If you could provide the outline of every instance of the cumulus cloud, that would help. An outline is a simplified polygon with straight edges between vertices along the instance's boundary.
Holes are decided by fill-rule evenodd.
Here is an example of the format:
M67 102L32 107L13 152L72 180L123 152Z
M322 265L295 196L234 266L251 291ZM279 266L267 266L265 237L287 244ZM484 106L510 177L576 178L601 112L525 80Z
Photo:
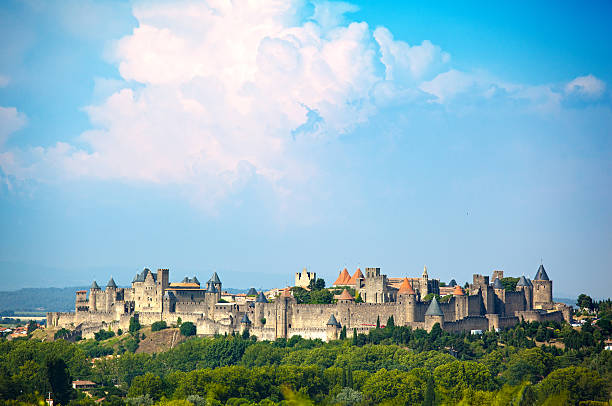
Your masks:
M466 92L478 83L482 83L475 76L470 74L453 69L440 74L431 80L424 82L420 85L420 89L436 97L435 102L441 103L450 99L459 94Z
M18 112L16 108L12 107L4 107L0 106L0 148L4 145L9 136L16 131L22 128L26 123L26 116L22 113Z
M164 184L182 184L205 190L208 196L223 197L246 177L258 176L274 184L290 184L314 170L294 143L295 137L333 137L350 131L377 112L372 89L389 78L422 77L431 65L445 58L439 48L428 42L412 47L403 42L396 42L388 31L381 28L373 32L366 22L343 23L343 14L357 9L345 3L320 2L315 5L312 16L297 21L304 9L301 1L268 0L260 2L180 2L140 3L132 11L139 24L131 34L115 42L112 55L124 82L121 89L114 90L118 83L96 79L96 95L113 92L100 103L85 108L93 127L72 144L60 143L52 147L9 151L0 160L4 172L15 177L44 179L51 173L60 177L83 177L143 181ZM379 51L383 47L382 60Z
M281 196L288 196L316 173L316 166L304 152L305 144L346 134L390 104L430 101L432 105L449 103L467 94L483 98L506 97L538 103L554 103L559 94L547 85L541 88L507 84L481 72L463 72L449 67L450 55L426 39L415 46L396 39L386 27L373 29L365 22L345 22L345 14L357 10L347 3L319 2L310 8L301 1L265 0L254 2L229 2L210 0L145 2L135 5L133 15L138 23L131 34L112 42L110 60L117 66L121 81L96 78L92 105L85 108L93 127L76 140L43 147L5 150L0 155L0 166L6 175L22 180L54 181L73 178L88 178L178 185L208 205L214 205L255 178L264 180ZM569 83L566 92L601 92L598 79L586 77ZM22 124L15 109L2 113L14 118L4 121L3 139Z
M424 40L420 45L411 46L407 43L403 41L396 41L390 31L384 27L377 27L374 32L373 35L380 47L381 57L381 61L385 66L385 79L400 81L406 83L412 83L416 80L422 78L427 74L433 71L438 73L442 66L450 61L450 54L444 52L437 46L433 44L428 40Z
M604 92L606 88L605 82L597 78L591 74L579 77L578 77L571 81L565 86L565 90L566 94L571 95L578 95L583 97L595 99L600 97Z

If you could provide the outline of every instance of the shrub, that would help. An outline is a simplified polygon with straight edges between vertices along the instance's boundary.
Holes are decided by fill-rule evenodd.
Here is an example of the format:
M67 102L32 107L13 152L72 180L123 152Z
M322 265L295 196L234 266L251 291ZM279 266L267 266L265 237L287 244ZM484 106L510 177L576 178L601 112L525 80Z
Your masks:
M111 338L115 336L115 333L111 331L102 329L95 333L94 332L94 337L96 341L102 341Z
M129 332L132 333L139 331L141 328L141 326L139 322L135 317L131 317L130 319L129 328Z
M61 328L61 329L56 332L55 331L54 338L56 340L65 336L70 333L70 330L69 330L65 328Z
M133 353L136 351L139 345L138 341L137 340L133 338L129 338L129 339L125 341L125 349L130 352Z
M185 322L181 324L180 330L181 334L187 337L192 336L196 334L196 326L191 322Z
M151 324L151 331L159 331L169 327L168 326L165 321L156 321L155 323Z

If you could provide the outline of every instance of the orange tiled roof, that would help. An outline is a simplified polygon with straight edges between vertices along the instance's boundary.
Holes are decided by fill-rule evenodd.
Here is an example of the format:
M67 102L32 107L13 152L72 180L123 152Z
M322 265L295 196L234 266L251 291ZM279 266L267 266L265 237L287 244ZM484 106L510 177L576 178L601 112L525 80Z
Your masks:
M333 285L344 285L348 284L351 278L346 268L345 268L340 272L339 276Z
M404 279L402 283L399 288L398 293L401 294L415 294L415 292L410 283L408 279L409 278L404 278Z
M358 279L365 279L365 277L359 267L350 279L348 283L350 285L356 285Z
M464 295L463 289L458 285L454 286L453 295L461 296Z
M342 293L338 298L338 300L354 300L354 297L349 293L347 289L344 289Z

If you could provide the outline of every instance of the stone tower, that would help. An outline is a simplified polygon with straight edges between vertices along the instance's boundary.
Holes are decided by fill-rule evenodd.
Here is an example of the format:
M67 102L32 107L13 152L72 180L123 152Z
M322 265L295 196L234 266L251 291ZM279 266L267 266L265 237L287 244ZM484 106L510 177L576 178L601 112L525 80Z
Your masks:
M440 307L436 298L434 297L431 302L425 314L425 329L430 332L432 328L436 323L439 323L441 328L445 327L444 326L444 315Z
M521 276L518 281L516 287L516 291L523 292L525 299L525 310L532 310L533 306L532 297L532 289L531 285L525 276Z
M255 301L255 307L254 311L255 317L255 327L264 327L265 324L261 321L265 319L265 310L264 308L268 301L263 293L264 292L259 292L259 293Z
M168 288L169 284L169 269L158 269L157 274L157 282L160 286L161 290L161 294Z
M407 278L404 279L398 290L398 299L404 306L404 311L405 323L411 323L416 321L416 293Z
M385 303L386 280L386 276L380 274L380 268L366 268L365 289L365 295L364 300L368 303Z
M97 311L97 295L101 290L99 286L95 280L90 287L89 302L89 308L91 312Z
M540 265L536 274L533 281L533 309L542 309L549 310L553 308L552 289L552 282L549 278L543 266L544 265Z
M341 329L341 325L340 324L336 319L333 313L330 317L326 325L326 331L327 341L337 340L339 338L339 334Z
M421 297L427 296L426 295L431 292L429 292L429 280L428 275L427 268L425 265L424 268L420 281L419 293Z
M207 283L207 288L210 290L214 285L214 287L220 294L222 286L222 285L220 280L216 272L214 272L212 276Z
M112 308L112 306L115 300L116 294L117 286L113 278L111 277L107 284L105 291L106 301L106 312L110 312Z
M242 318L240 322L241 326L241 332L244 333L244 331L249 331L251 326L251 322L249 318L248 317L247 313L245 313Z
M316 273L312 272L308 272L306 268L303 268L302 272L296 272L295 275L295 282L294 286L299 287L305 288L308 287L311 282L311 281L316 280Z

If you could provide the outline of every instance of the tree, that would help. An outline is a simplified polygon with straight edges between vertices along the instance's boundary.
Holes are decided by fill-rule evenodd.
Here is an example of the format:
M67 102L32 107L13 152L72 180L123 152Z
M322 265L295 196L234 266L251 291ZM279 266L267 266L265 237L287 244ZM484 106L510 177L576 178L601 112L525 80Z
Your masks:
M98 332L94 333L94 337L96 341L102 341L111 338L115 336L114 332L108 330L100 329Z
M62 338L67 335L70 334L70 330L69 330L65 328L61 328L61 329L55 332L54 337L55 340Z
M135 333L141 329L141 326L137 318L136 317L132 317L130 318L129 327L129 332L131 333Z
M191 322L185 322L181 324L180 330L181 334L187 337L192 336L196 334L196 326Z
M585 294L580 294L577 300L577 304L580 309L585 309L592 310L594 306L593 305L593 301L591 297Z
M511 385L517 385L526 380L532 383L536 383L549 374L553 367L554 357L550 354L546 353L540 348L534 348L522 350L510 357L506 370L503 374L504 379Z
M323 289L322 290L318 290L311 292L311 303L316 304L331 304L333 299L333 295L329 290Z
M604 381L597 372L581 367L573 366L552 371L540 384L539 387L541 395L548 398L557 395L567 394L568 398L567 404L578 404L579 401L603 401L607 400L607 395L606 386Z
M392 404L421 404L423 401L427 383L418 373L413 371L407 372L396 370L388 370L382 368L368 378L362 387L363 394L367 404L380 404L386 401L392 401Z
M394 318L392 314L388 319L387 321L386 328L389 329L393 329L395 326L394 322Z
M309 284L308 287L312 292L321 290L325 288L325 283L324 279L320 278L316 278L318 279L312 279Z
M380 329L380 316L377 316L376 327L378 329Z
M48 380L53 394L58 403L63 405L67 405L69 401L73 396L73 390L71 385L72 381L66 362L62 359L53 357L47 361L46 365Z
M309 303L310 303L311 296L310 298L310 292L305 289L301 287L295 287L291 288L293 295L296 300L298 304Z
M167 328L167 325L165 321L157 321L151 324L151 332L160 331Z
M432 377L430 377L427 381L426 392L425 390L424 399L422 405L423 406L434 406L435 404L435 385L434 381Z
M150 372L143 375L135 377L132 382L128 391L128 398L134 398L139 396L150 395L152 399L157 400L161 397L163 389L163 384L162 379L158 376Z
M434 376L438 391L446 398L453 401L457 401L461 398L463 390L469 388L475 390L489 390L492 386L493 382L489 371L485 365L472 361L455 361L439 366L434 370Z
M31 334L32 332L38 328L38 324L34 320L30 320L27 326L27 334Z
M345 340L347 337L347 331L346 326L347 325L343 326L341 331L340 333L340 337L338 337L342 340Z
M505 277L500 280L503 286L506 291L514 291L516 290L516 286L518 282L519 278L513 277Z
M341 405L349 406L354 405L361 403L362 399L362 393L353 389L349 387L345 387L340 391L336 397L336 402Z

